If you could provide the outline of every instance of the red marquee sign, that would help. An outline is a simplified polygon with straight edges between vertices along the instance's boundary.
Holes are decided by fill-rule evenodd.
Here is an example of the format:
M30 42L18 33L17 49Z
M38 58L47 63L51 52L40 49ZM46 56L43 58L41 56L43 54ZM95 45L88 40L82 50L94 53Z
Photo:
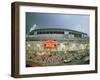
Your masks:
M57 41L53 40L47 40L46 42L45 40L44 47L45 48L56 48L57 46L56 45Z

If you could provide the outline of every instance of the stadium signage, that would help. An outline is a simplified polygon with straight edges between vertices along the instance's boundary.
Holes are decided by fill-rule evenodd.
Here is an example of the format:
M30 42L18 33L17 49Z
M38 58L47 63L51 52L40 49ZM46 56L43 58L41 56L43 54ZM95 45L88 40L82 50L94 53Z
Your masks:
M44 48L56 48L57 47L56 44L57 42L53 40L48 40L44 42Z

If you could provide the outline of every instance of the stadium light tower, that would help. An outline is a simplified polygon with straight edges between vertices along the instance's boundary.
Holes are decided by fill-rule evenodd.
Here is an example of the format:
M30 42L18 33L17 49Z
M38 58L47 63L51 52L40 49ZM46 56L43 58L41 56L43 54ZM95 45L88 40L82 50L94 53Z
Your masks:
M35 29L37 25L35 23L30 29L30 31L28 32L30 32Z

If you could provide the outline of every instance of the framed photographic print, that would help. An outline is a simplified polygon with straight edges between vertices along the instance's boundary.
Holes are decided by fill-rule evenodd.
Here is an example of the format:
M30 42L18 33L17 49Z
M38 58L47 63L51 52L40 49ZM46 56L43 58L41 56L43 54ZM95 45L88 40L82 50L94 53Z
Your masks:
M18 2L13 2L11 8L12 6L12 34L11 32L12 38L12 62L11 67L12 65L11 72L11 76L14 77L20 78L21 77L33 77L46 76L65 75L76 74L93 73L97 73L97 7L95 6L91 6L71 5L51 4L38 3Z

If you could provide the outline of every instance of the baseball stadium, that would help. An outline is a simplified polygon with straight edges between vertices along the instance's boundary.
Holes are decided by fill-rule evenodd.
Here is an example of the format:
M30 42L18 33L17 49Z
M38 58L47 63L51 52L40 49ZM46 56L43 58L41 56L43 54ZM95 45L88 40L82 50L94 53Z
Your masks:
M32 29L32 27L28 33L27 32L26 39L26 67L44 66L50 66L67 65L74 65L85 64L89 64L89 37L87 33L82 32L70 29L54 28L48 28L36 29Z

